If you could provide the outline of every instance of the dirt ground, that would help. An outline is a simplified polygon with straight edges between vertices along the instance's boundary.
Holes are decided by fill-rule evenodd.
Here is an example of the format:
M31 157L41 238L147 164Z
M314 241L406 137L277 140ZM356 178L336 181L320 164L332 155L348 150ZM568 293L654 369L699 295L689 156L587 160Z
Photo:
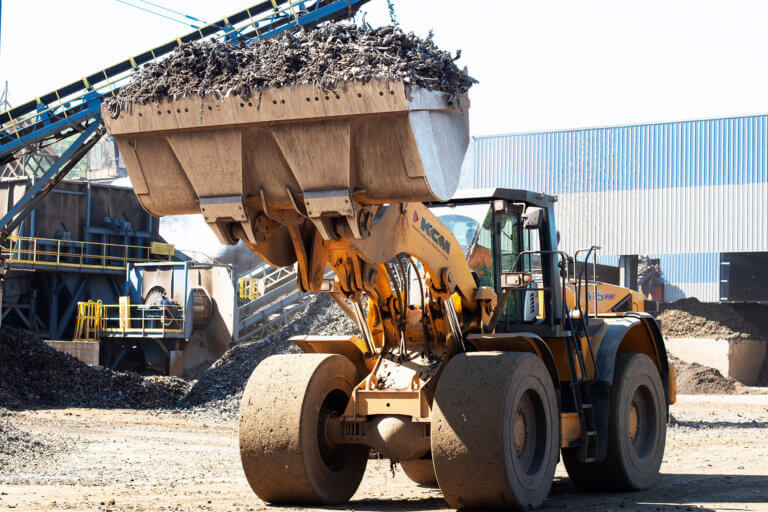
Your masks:
M236 424L195 414L126 410L60 409L20 412L9 417L13 425L47 446L47 450L13 460L0 469L0 510L101 511L172 511L179 510L230 511L271 510L250 492L241 470L238 456ZM768 510L768 395L713 395L681 396L672 409L673 421L669 428L661 481L649 491L625 494L589 494L573 489L561 464L545 510L611 510L670 511L697 510ZM387 461L370 461L366 478L351 503L336 510L376 511L381 510L448 510L439 492L414 486L398 468L393 474ZM300 509L277 508L286 512Z

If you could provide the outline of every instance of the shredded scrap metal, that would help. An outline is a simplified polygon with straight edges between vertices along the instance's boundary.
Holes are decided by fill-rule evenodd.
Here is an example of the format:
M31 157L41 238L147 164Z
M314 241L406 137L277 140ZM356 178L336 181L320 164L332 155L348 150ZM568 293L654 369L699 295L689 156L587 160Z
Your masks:
M455 62L460 56L460 51L454 56L436 47L431 32L425 40L392 26L376 28L345 23L331 23L311 31L292 33L286 32L274 38L253 41L250 45L235 45L213 41L189 43L180 47L167 59L145 66L129 85L121 89L110 105L114 113L124 102L144 103L170 97L216 94L224 96L237 95L246 98L265 89L311 84L322 90L333 90L350 81L368 82L374 79L387 79L446 93L451 101L466 92L475 81L456 66Z

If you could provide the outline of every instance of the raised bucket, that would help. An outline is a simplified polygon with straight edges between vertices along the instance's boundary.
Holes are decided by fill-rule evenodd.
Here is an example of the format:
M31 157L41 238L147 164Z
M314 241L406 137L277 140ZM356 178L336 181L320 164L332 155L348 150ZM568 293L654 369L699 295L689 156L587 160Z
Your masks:
M408 87L398 82L377 81L365 84L351 83L335 92L324 92L309 86L266 90L249 98L190 97L123 108L115 119L104 106L104 118L109 133L115 136L137 196L146 210L155 215L202 213L213 227L253 221L262 213L282 224L297 222L302 215L312 217L349 215L356 207L376 204L449 199L457 188L461 166L468 143L468 101L463 97L460 109L450 105L443 93ZM226 242L229 236L218 233Z

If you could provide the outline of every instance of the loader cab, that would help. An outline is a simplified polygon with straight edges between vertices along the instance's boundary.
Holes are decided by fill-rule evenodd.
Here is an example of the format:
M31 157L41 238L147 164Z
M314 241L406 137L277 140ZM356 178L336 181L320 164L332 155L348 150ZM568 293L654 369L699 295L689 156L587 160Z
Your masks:
M562 321L562 291L560 285L557 249L557 236L553 208L556 198L527 191L507 189L495 189L465 193L448 202L429 204L434 214L454 233L462 248L478 285L492 287L500 298L504 292L503 275L522 271L532 278L526 290L519 290L509 294L498 325L500 330L519 329L521 324L554 328Z

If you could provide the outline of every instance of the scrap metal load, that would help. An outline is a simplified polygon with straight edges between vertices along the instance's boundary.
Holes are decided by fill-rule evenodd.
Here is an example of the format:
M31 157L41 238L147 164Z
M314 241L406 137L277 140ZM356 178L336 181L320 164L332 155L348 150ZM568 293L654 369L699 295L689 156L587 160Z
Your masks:
M447 200L457 188L461 164L468 143L467 92L472 80L455 66L450 55L437 49L430 39L421 40L391 27L373 30L351 25L331 24L309 33L290 34L241 47L211 42L183 46L170 58L148 67L106 107L105 117L108 130L116 138L136 192L145 209L156 215L201 213L223 242L231 244L241 238L272 264L282 266L295 262L285 225L301 223L306 214L326 240L347 233L360 239L373 220L363 206L393 202Z
M281 88L308 85L327 91L342 88L346 82L368 82L374 79L386 79L445 93L455 99L467 92L474 81L453 62L460 57L460 51L454 56L437 48L430 36L425 40L390 26L375 29L346 23L326 24L312 31L295 33L285 32L277 37L254 40L243 47L215 41L208 41L183 45L167 59L150 64L109 102L112 110L122 103L142 103L192 95L201 96L212 94L239 95L244 99L267 88Z

